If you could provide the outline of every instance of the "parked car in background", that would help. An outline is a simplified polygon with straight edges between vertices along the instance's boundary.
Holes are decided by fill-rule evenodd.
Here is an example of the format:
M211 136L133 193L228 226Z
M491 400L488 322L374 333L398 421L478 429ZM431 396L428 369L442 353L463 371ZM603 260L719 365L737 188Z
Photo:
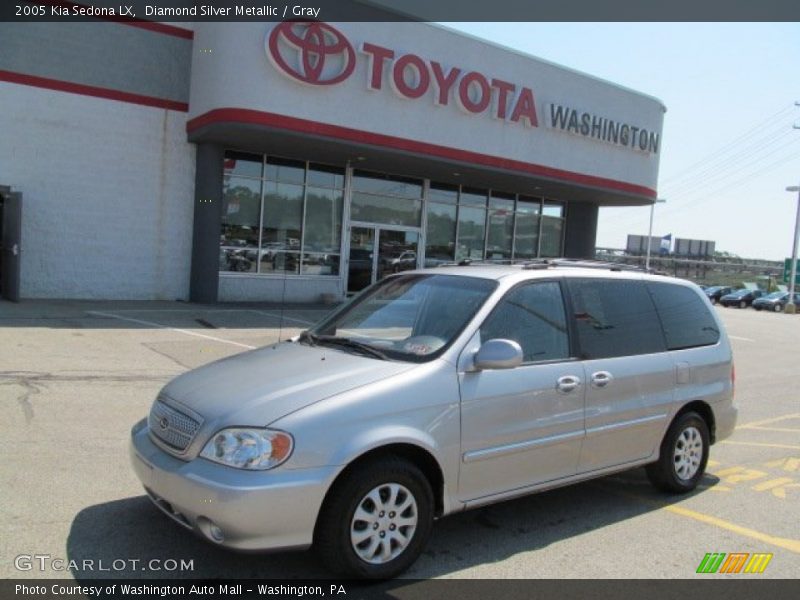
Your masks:
M721 305L726 307L735 306L741 308L745 308L753 303L753 301L763 296L764 295L762 291L757 289L738 289L721 297L719 301Z
M712 286L705 289L704 292L711 302L713 304L718 303L721 297L725 295L729 294L734 291L732 287L718 286Z
M776 312L782 312L789 299L789 293L777 291L767 295L753 301L752 306L757 310L770 310ZM800 304L800 293L795 293L794 298L794 304Z

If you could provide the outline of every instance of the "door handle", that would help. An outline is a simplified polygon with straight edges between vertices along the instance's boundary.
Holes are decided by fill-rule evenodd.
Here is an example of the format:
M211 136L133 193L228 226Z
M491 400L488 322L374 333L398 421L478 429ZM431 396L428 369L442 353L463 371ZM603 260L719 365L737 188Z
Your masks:
M601 388L606 386L613 381L613 376L609 372L605 371L599 371L592 374L591 379L592 386L596 387Z
M562 376L557 380L556 389L560 392L565 393L569 393L576 389L581 385L581 381L578 377L572 376Z

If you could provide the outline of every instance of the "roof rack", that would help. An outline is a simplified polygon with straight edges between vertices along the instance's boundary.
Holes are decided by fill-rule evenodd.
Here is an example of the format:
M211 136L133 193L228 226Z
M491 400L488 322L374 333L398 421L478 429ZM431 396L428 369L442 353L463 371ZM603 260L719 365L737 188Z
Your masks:
M557 267L568 267L594 269L603 269L618 272L626 271L639 272L653 272L637 266L614 262L585 259L563 258L543 258L539 259L524 259L520 260L514 259L491 260L475 259L466 259L456 262L440 263L437 267L470 266L516 266L526 270L536 270Z
M626 271L643 272L647 272L647 270L637 266L620 263L587 259L559 258L549 258L547 259L534 259L527 262L523 265L523 269L538 269L550 267L569 267L595 269L605 269L617 272Z

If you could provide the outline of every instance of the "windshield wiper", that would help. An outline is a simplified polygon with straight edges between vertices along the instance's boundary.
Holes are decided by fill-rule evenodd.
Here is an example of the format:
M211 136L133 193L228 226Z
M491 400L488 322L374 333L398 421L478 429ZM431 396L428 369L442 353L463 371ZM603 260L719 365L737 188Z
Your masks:
M326 335L315 336L309 333L310 341L325 344L339 346L352 349L357 350L363 353L382 360L388 360L387 355L368 344L349 338Z
M306 330L301 333L298 339L299 342L307 342L311 346L317 346L318 342L318 337Z

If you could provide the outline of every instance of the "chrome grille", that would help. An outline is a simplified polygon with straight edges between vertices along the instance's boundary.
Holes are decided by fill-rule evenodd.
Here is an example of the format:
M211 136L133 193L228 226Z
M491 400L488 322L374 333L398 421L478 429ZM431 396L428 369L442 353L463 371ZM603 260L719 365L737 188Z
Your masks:
M151 433L165 444L177 450L182 451L186 449L199 429L201 422L167 405L162 400L156 400L150 412L148 422Z

